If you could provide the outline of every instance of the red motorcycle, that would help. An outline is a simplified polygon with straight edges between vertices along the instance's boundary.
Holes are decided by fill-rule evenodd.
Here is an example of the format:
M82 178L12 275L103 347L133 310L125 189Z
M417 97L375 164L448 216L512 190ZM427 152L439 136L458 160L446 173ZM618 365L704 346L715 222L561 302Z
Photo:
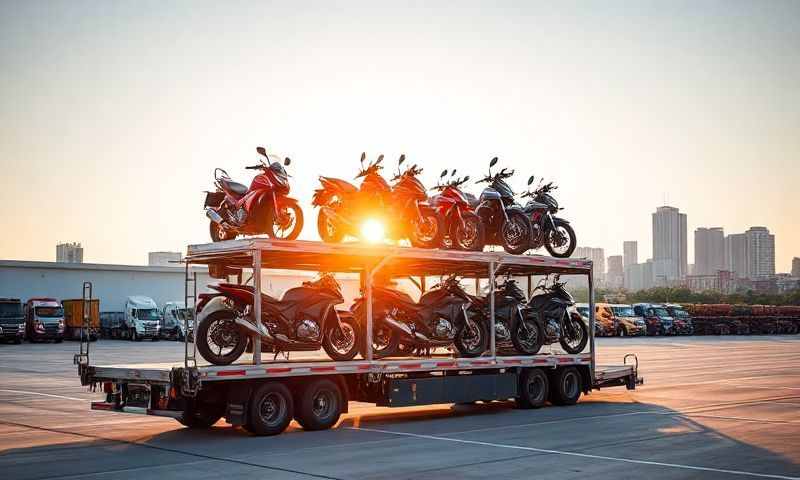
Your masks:
M380 155L376 161L364 166L366 155L362 153L361 160L362 167L356 179L363 178L360 188L340 179L320 176L321 187L315 191L312 201L313 206L320 207L317 224L320 238L326 242L341 242L347 235L371 242L379 242L386 238L399 239L408 238L413 246L425 248L438 248L442 236L441 222L436 213L428 204L425 188L416 177L422 171L415 166L393 178L396 182L394 190L380 174L384 156ZM406 158L401 156L400 166Z
M467 182L471 177L455 178L455 168L450 175L450 180L444 181L449 171L445 170L440 174L440 182L434 189L439 191L440 193L431 197L431 202L439 215L444 221L444 229L446 236L443 243L445 247L473 251L482 251L485 245L485 227L474 210L477 200L461 191L460 186Z
M265 158L266 162L261 159L260 164L246 167L248 169L261 171L252 181L249 188L242 184L233 181L225 170L217 167L214 172L216 191L207 193L205 202L206 214L210 221L210 235L214 242L233 239L240 235L266 234L272 238L295 240L299 235L303 226L303 213L297 200L288 196L290 190L287 173L284 167L290 165L290 159L286 157L282 164L278 161L272 160L263 147L258 147L257 152Z

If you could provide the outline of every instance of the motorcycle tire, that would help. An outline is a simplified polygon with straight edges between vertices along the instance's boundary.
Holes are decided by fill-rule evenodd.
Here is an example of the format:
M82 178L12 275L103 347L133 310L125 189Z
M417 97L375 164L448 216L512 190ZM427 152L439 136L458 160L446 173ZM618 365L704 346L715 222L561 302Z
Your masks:
M471 342L468 344L469 337L464 337L467 330L466 325L458 331L454 340L455 346L461 357L470 358L478 357L489 348L490 339L489 338L489 329L486 322L473 319L469 319L466 321L473 323L478 335L477 342Z
M238 359L243 353L247 345L247 336L242 333L234 324L228 327L234 329L236 337L236 343L229 353L223 354L219 353L215 354L212 350L208 342L208 335L210 326L216 322L228 321L233 322L234 313L228 310L220 310L210 314L197 326L196 339L196 343L197 349L205 360L214 365L229 365Z
M455 221L452 229L451 236L452 242L454 247L460 250L473 251L483 251L486 241L486 235L485 226L477 214L470 212L465 212L462 217L466 226L470 227L470 232L474 228L474 233L468 239L466 236L468 232L460 226L460 222Z
M545 232L545 248L551 256L559 258L569 258L573 253L577 244L576 235L571 225L561 220L557 219L554 222L557 229L563 228L564 232L568 237L567 241L569 242L566 251L562 252L556 251L554 245L553 247L551 237L554 232L552 231Z
M508 214L508 220L503 223L499 232L504 250L509 254L518 255L523 253L530 248L531 240L531 224L529 218L521 212L517 211L510 211ZM515 227L521 230L514 239L511 238L512 233L511 228Z
M292 229L285 235L280 234L278 229L279 227L272 214L269 215L270 219L270 226L267 232L268 236L271 238L286 240L293 240L297 239L304 225L304 218L302 209L297 204L289 203L282 207L294 212L295 222Z
M565 335L566 332L562 332L561 338L559 340L560 343L565 352L569 354L578 354L584 350L588 342L588 329L586 325L582 320L574 318L565 312L564 314L569 316L569 321L571 321L573 326L578 328L581 336L579 343L575 346L568 344Z
M432 228L435 228L435 232L426 239L421 239L418 231L420 226L416 220L412 222L411 230L409 239L412 246L418 248L423 248L427 249L438 248L442 245L445 227L443 219L433 210L429 209L420 212L426 223L430 223Z
M319 235L323 242L330 243L340 243L344 236L344 232L339 228L337 228L324 212L321 209L318 214L317 225Z
M398 351L400 341L399 334L387 326L383 326L389 334L385 345L381 349L376 349L373 342L373 359L383 358L396 355ZM359 311L357 314L357 324L362 332L362 337L359 343L359 353L363 359L367 359L367 350L366 321L365 314ZM373 336L378 329L373 324Z
M333 345L334 339L334 335L340 335L338 326L335 321L329 322L330 326L327 330L323 338L322 344L323 348L330 358L336 361L348 361L353 359L359 352L359 346L363 340L361 338L361 332L355 319L351 317L342 317L340 320L345 330L350 330L354 338L352 344L349 349L345 352L340 351L337 347Z
M210 235L213 242L217 242L234 239L236 235L226 230L220 225L210 220Z
M511 339L514 347L521 355L534 355L538 353L544 343L544 332L540 323L530 319L524 319L524 326L527 331L527 336L531 336L534 338L527 341L523 341L521 335L526 335L523 329L523 321L517 321L511 334Z

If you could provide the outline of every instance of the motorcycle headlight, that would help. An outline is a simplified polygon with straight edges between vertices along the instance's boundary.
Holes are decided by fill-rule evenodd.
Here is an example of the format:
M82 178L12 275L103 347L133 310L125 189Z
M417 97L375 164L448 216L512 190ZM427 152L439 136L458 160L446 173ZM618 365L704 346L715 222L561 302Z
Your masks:
M65 328L65 325L64 320L59 320L58 325L58 330L59 332L63 332Z
M23 332L24 334L25 328L25 324L23 323L18 325L18 332Z

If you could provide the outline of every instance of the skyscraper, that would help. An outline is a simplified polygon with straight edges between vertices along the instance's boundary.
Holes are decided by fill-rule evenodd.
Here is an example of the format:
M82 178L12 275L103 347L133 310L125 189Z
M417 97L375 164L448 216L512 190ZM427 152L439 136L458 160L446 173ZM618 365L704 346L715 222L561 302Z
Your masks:
M578 258L585 258L590 259L593 263L593 277L597 286L599 285L603 285L605 280L605 271L606 271L604 250L603 248L581 247L577 247L571 257Z
M747 239L745 233L739 234L730 234L725 237L725 269L734 273L734 277L738 279L749 278L748 258Z
M687 257L687 219L686 214L681 214L678 208L667 206L657 207L657 212L652 214L653 245L653 259L654 277L659 284L672 282L682 279L687 273L688 262Z
M638 263L638 245L637 241L624 241L623 246L623 268L633 265Z
M695 251L695 259L693 275L714 275L720 270L725 270L725 241L723 229L719 227L710 228L700 227L695 230L694 239Z
M792 261L791 276L793 277L800 278L800 257L794 257Z
M775 258L774 235L769 233L767 227L755 226L745 232L747 243L749 277L755 279L769 277L775 275Z
M606 276L606 286L610 288L621 288L623 285L624 274L623 263L623 255L615 255L607 257L607 264L608 270Z

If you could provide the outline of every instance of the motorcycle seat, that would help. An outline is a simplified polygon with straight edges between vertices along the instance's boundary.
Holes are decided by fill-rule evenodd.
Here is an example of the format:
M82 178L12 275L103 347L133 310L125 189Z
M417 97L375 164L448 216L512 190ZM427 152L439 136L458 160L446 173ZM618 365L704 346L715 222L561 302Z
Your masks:
M222 187L229 193L235 196L243 196L248 190L247 186L233 181L229 179L221 178L219 180Z

